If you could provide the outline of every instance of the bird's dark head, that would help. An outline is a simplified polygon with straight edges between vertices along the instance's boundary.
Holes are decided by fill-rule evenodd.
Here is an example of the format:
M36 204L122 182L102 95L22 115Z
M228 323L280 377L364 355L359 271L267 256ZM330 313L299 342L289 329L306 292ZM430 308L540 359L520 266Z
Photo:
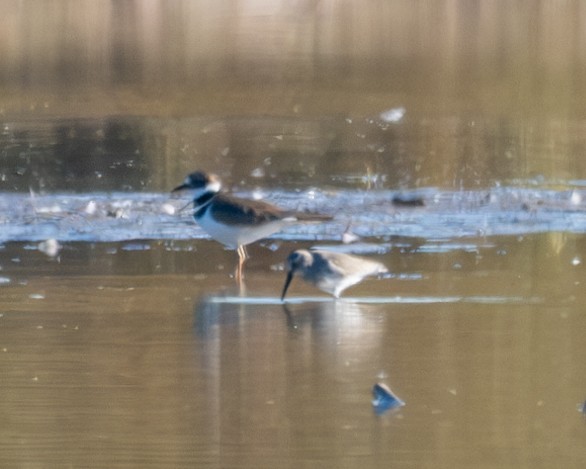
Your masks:
M313 258L311 254L308 250L300 249L291 252L287 259L286 266L287 264L287 271L294 272L294 273L311 265Z
M216 193L220 191L221 187L220 179L214 174L201 171L197 171L188 175L182 184L174 188L172 192L190 192L194 200L205 193Z
M287 275L284 287L282 291L281 300L283 301L289 286L292 280L296 273L305 271L304 270L312 264L313 258L310 252L306 250L295 250L289 255L287 259L286 264Z

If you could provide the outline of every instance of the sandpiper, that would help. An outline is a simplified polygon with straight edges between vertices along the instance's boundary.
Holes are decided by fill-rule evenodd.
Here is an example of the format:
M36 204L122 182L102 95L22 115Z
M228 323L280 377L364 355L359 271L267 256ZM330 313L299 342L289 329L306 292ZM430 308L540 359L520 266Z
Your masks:
M199 224L212 238L237 251L239 256L239 261L236 273L237 280L242 279L242 268L247 256L245 246L258 240L269 236L291 223L309 221L323 221L330 220L331 216L285 210L268 203L261 201L238 198L221 192L221 180L214 174L201 171L196 171L187 176L183 183L172 191L189 191L193 199L194 218Z
M323 250L295 250L289 256L286 263L287 275L281 297L282 301L293 278L296 274L309 283L337 298L347 288L359 282L368 276L389 272L382 263L343 253Z

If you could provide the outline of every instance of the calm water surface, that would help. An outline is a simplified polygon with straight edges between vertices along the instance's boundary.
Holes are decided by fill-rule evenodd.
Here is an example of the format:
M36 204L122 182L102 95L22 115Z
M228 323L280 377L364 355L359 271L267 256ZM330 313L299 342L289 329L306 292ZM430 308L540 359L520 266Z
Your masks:
M392 124L372 118L184 120L139 119L7 121L0 139L3 152L0 249L0 466L5 467L422 467L584 467L586 423L577 406L586 399L584 287L586 212L586 169L580 156L585 147L580 121L564 128L549 120L537 124L460 118L429 121L421 116ZM237 256L206 237L182 207L187 201L171 198L168 191L196 167L217 168L233 191L293 208L322 211L335 217L331 223L294 227L251 247L244 290L238 288L232 276ZM347 227L363 239L342 249L377 258L390 268L391 275L355 286L338 302L295 280L286 307L277 300L284 282L283 261L292 248L339 244ZM407 403L403 408L378 415L372 407L372 386L385 382ZM424 202L422 207L391 202L396 197Z
M586 400L584 281L586 254L586 71L583 34L586 12L582 1L509 3L479 0L339 2L179 1L55 2L4 1L0 21L0 468L408 468L585 468L586 419L578 406ZM231 191L291 208L323 211L334 216L332 223L292 228L250 247L245 289L238 289L232 275L237 256L209 239L168 192L196 167L217 172ZM292 248L338 244L346 228L363 238L345 249L383 261L392 273L355 286L338 302L298 281L291 284L286 307L277 300L284 282L283 261ZM378 415L371 404L373 384L387 383L406 405ZM397 197L424 205L391 202Z
M586 423L576 406L586 398L582 353L586 346L583 278L586 247L581 236L558 233L484 239L477 249L413 250L396 247L377 257L393 270L390 278L372 279L347 291L347 300L331 301L307 285L294 281L290 291L291 302L286 308L276 300L283 284L282 259L289 249L308 243L285 243L275 252L260 246L252 247L245 292L240 292L231 276L236 254L208 241L146 244L142 249L124 250L124 244L65 243L58 259L52 259L22 243L7 243L0 252L2 271L0 333L1 395L0 463L4 467L370 467L581 467L586 460ZM403 408L377 416L371 405L371 388L377 382L385 382L407 403Z

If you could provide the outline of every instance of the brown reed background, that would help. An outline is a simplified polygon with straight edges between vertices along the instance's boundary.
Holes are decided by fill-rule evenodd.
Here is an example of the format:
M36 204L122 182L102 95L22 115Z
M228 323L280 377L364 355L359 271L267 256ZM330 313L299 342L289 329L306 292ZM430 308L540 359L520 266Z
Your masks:
M269 0L195 1L189 0L109 1L71 0L45 1L3 0L0 18L0 112L47 112L61 114L139 113L152 115L237 114L245 113L294 114L369 113L397 103L427 113L478 110L490 113L584 115L586 90L586 4L579 0L540 1L426 0L311 0L287 1Z

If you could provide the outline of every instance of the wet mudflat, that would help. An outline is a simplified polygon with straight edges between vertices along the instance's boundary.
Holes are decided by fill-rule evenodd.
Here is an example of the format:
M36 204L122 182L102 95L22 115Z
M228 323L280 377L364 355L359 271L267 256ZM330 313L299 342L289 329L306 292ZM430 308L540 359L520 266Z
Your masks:
M141 248L129 243L65 243L57 259L21 243L6 243L0 251L2 269L0 333L0 366L2 370L0 461L3 467L41 466L46 467L355 467L393 464L399 467L579 467L586 457L583 443L586 425L576 406L586 398L586 380L582 372L585 328L583 276L586 247L580 235L549 233L472 239L466 246L437 249L437 241L409 251L402 242L374 257L386 264L393 273L387 278L369 280L347 291L346 299L334 301L301 282L293 281L287 307L276 301L284 280L282 260L292 247L308 247L311 243L283 241L278 249L253 246L247 272L246 291L240 292L231 276L236 254L210 241L144 242ZM377 416L371 405L371 388L377 382L387 383L407 405Z

